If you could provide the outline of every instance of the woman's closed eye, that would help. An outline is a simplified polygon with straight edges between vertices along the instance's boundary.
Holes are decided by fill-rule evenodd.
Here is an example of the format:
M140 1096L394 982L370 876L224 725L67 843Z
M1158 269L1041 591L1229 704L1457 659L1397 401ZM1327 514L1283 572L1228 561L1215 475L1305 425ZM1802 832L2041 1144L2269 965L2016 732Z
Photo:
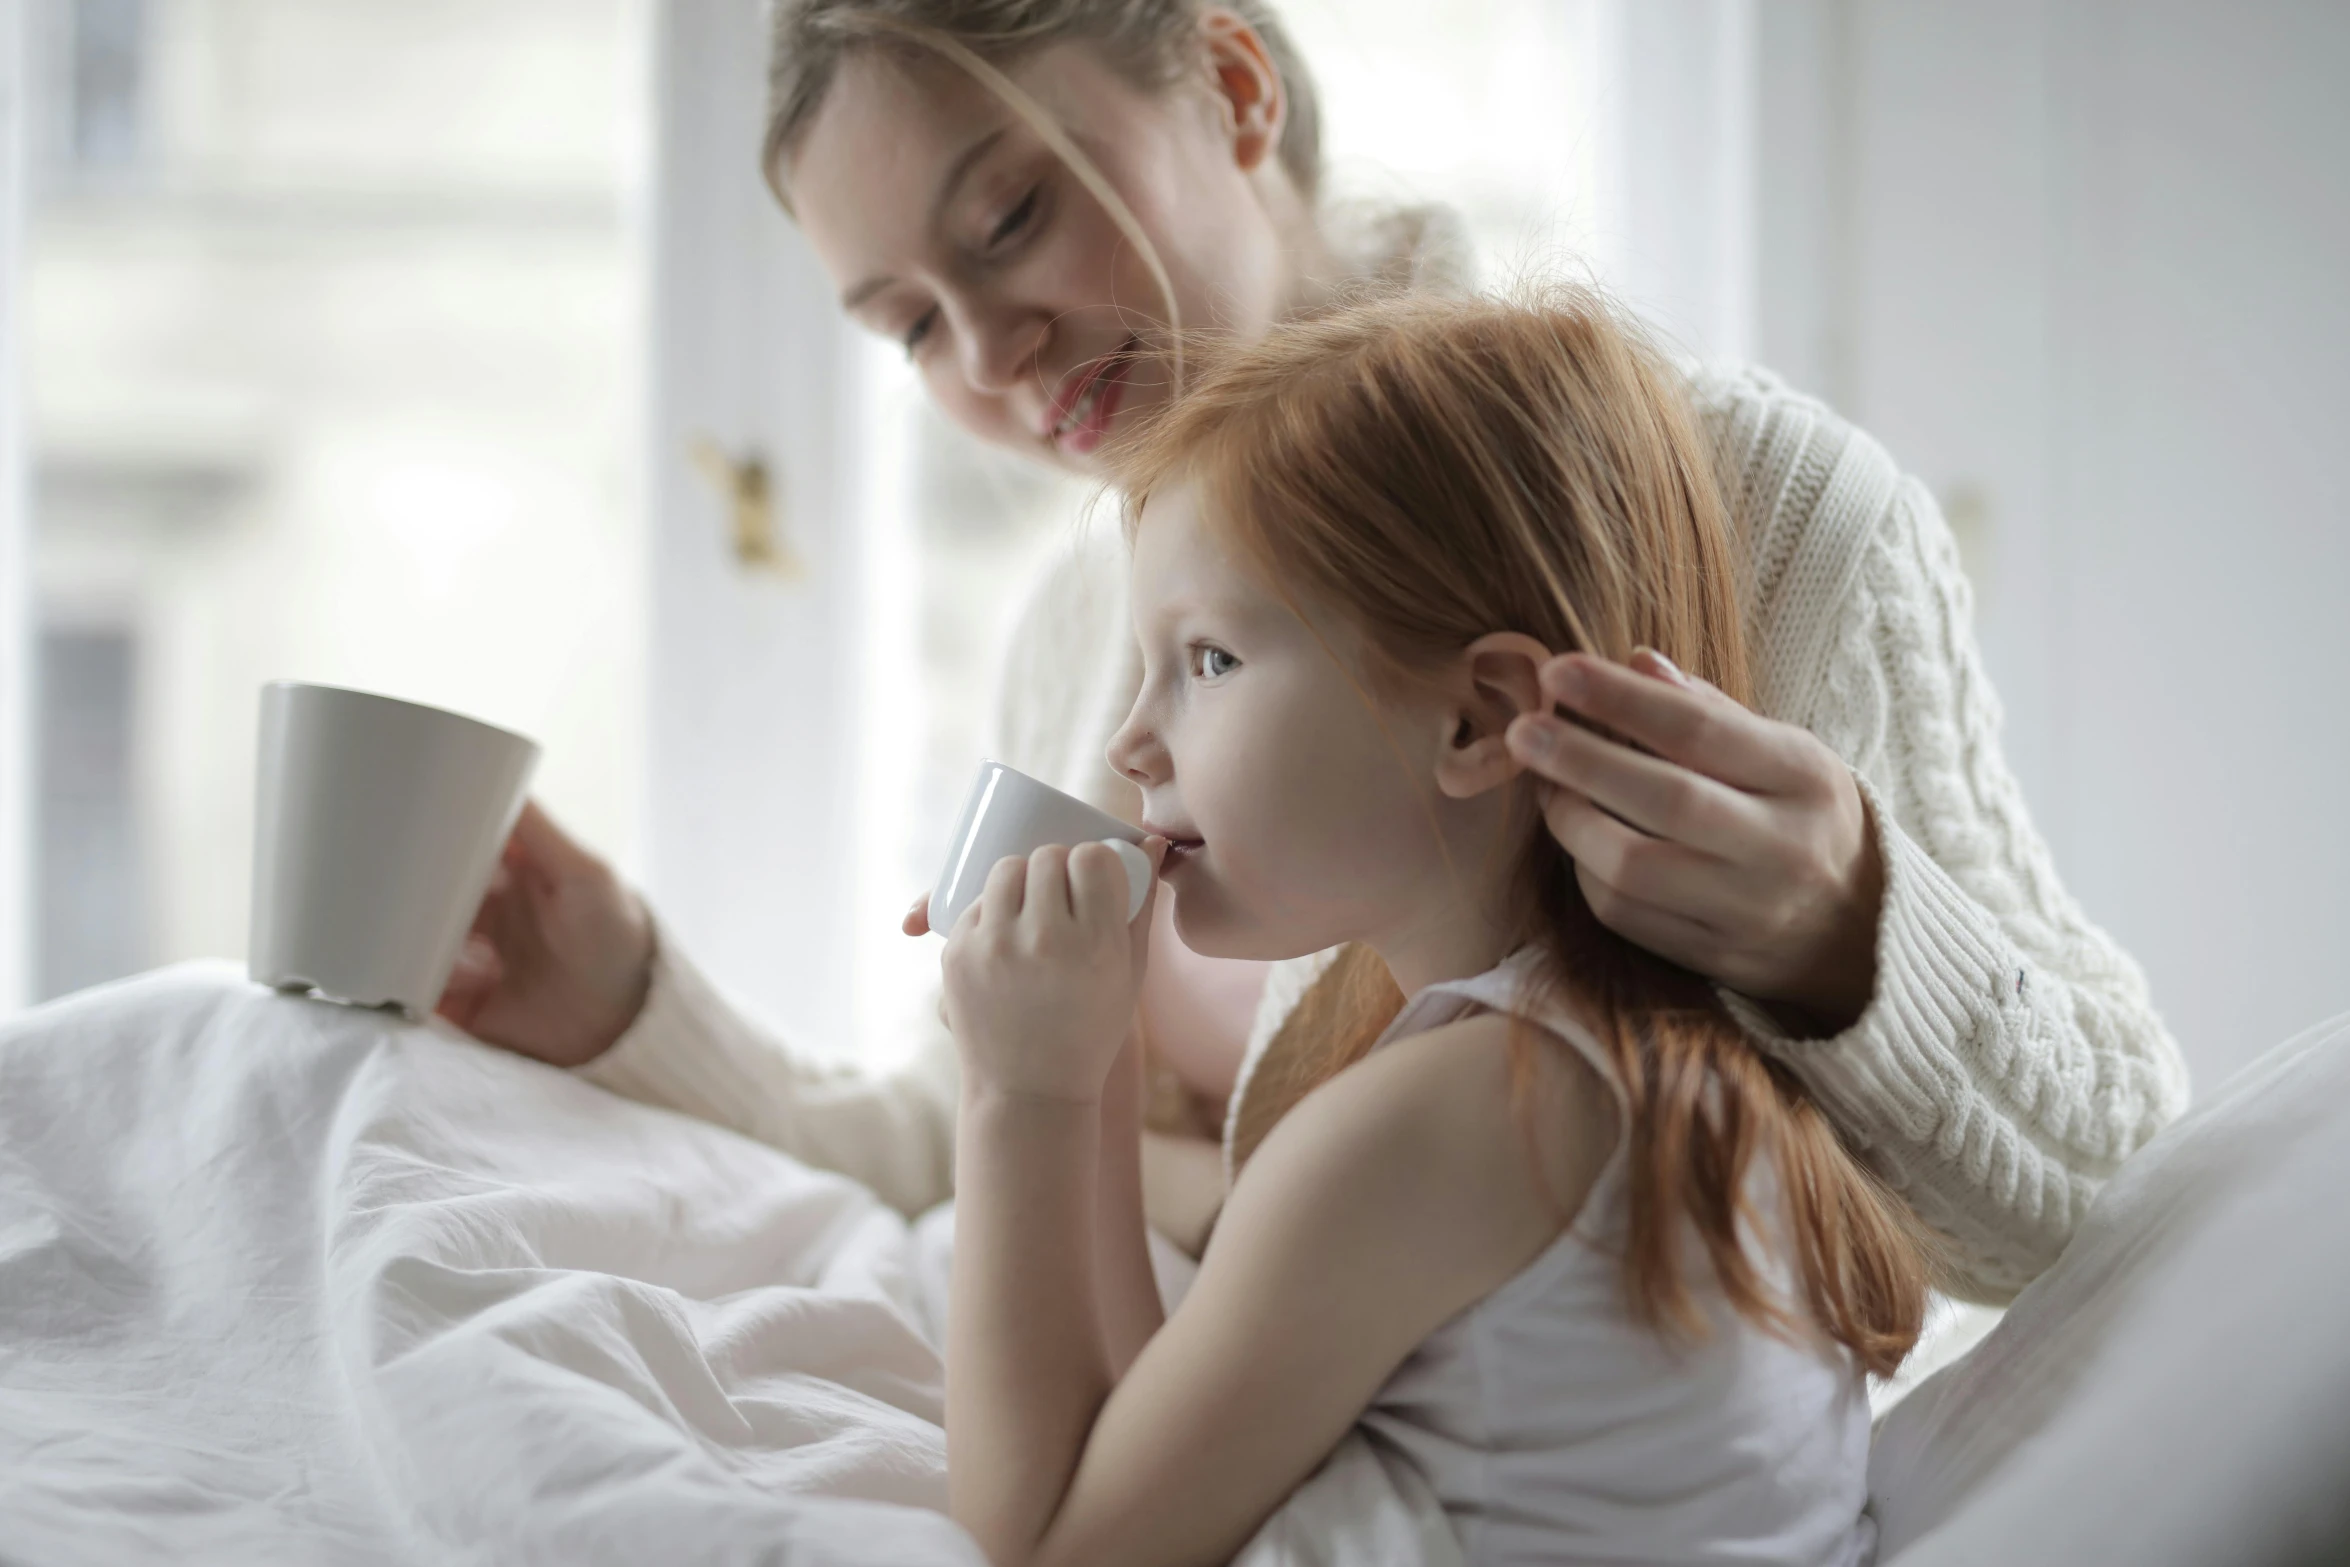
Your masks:
M914 321L901 336L901 343L909 358L914 356L935 325L940 312L937 306L932 306Z
M1190 666L1193 679L1208 681L1219 679L1240 667L1240 661L1227 650L1210 643L1197 643L1190 648Z
M1030 187L1024 197L1000 219L988 235L987 246L992 250L1016 236L1032 219L1038 205L1042 186Z
M1032 224L1041 198L1042 189L1041 185L1031 188L990 230L982 248L986 252L994 253ZM940 312L936 305L921 314L901 335L901 344L910 359L916 355L937 324Z

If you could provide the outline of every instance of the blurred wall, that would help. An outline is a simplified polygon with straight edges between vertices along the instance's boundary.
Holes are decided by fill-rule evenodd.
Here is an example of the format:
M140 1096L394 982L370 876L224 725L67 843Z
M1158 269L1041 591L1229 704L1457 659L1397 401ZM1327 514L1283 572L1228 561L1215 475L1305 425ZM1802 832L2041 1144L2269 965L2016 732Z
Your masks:
M2350 481L2343 464L2350 400L2350 7L2318 3L2217 6L2185 0L1980 0L1968 5L1776 0L1759 8L1759 356L1841 406L1941 495L1977 587L1978 630L2009 715L2008 748L2070 890L2141 962L2204 1090L2291 1031L2350 1005L2350 705L2341 688L2350 664Z

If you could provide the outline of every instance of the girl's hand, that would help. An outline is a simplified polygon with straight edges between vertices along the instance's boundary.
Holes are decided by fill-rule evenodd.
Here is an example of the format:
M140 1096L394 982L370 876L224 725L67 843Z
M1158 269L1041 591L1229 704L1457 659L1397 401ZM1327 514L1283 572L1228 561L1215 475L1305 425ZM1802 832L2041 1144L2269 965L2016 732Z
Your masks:
M1744 994L1776 1004L1795 1028L1822 1038L1851 1026L1865 1009L1875 986L1875 940L1884 887L1874 828L1848 765L1822 742L1802 728L1762 717L1644 649L1625 667L1580 652L1552 659L1540 672L1545 697L1642 747L1621 744L1549 714L1519 716L1506 736L1514 757L1548 782L1543 809L1552 834L1575 860L1579 883L1597 918L1627 939Z
M958 1044L969 1086L1036 1098L1097 1102L1131 1024L1148 953L1151 901L1156 899L1155 874L1166 849L1165 839L1152 838L1145 845L1155 877L1143 909L1130 924L1125 868L1115 852L1100 843L1006 858L993 866L982 893L950 931L943 963L946 1018Z
M652 926L637 898L606 865L563 832L533 801L519 816L436 1011L485 1042L562 1067L580 1066L612 1045L640 1012L649 986L653 944Z

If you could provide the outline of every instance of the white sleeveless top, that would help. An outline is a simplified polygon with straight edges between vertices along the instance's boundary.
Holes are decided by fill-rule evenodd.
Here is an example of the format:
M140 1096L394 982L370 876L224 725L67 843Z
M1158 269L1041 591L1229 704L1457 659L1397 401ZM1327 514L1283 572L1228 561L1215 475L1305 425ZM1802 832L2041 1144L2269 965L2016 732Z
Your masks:
M1378 1394L1361 1423L1372 1439L1400 1452L1429 1479L1473 1564L1777 1563L1856 1567L1874 1559L1875 1527L1862 1513L1870 1427L1864 1377L1848 1353L1822 1336L1792 1343L1735 1314L1718 1291L1694 1233L1686 1274L1712 1328L1706 1338L1668 1343L1629 1315L1616 1242L1627 1218L1626 1154L1620 1140L1572 1225L1525 1269L1426 1339ZM1379 1046L1483 1010L1525 1015L1522 990L1535 956L1527 950L1482 975L1422 990L1383 1034ZM1579 1052L1607 1083L1617 1081L1599 1041L1556 1002L1528 1019ZM1749 1177L1754 1213L1774 1218L1780 1211L1767 1167ZM1770 1285L1785 1290L1791 1273L1782 1258L1757 1256L1758 1271Z

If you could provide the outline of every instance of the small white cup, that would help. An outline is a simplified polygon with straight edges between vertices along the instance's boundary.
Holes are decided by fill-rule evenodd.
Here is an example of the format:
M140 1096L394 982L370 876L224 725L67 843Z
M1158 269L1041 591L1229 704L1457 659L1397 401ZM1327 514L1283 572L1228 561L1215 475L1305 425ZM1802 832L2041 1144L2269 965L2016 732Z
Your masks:
M928 907L930 929L945 935L982 890L991 867L1006 856L1025 855L1048 845L1072 846L1102 840L1117 852L1126 870L1129 893L1128 921L1140 912L1152 881L1150 861L1140 846L1145 835L1109 814L1002 764L983 761L965 804Z
M258 983L364 1006L394 1006L413 1019L427 1016L438 1002L521 805L540 749L532 740L455 713L358 691L279 680L262 690L249 973Z

